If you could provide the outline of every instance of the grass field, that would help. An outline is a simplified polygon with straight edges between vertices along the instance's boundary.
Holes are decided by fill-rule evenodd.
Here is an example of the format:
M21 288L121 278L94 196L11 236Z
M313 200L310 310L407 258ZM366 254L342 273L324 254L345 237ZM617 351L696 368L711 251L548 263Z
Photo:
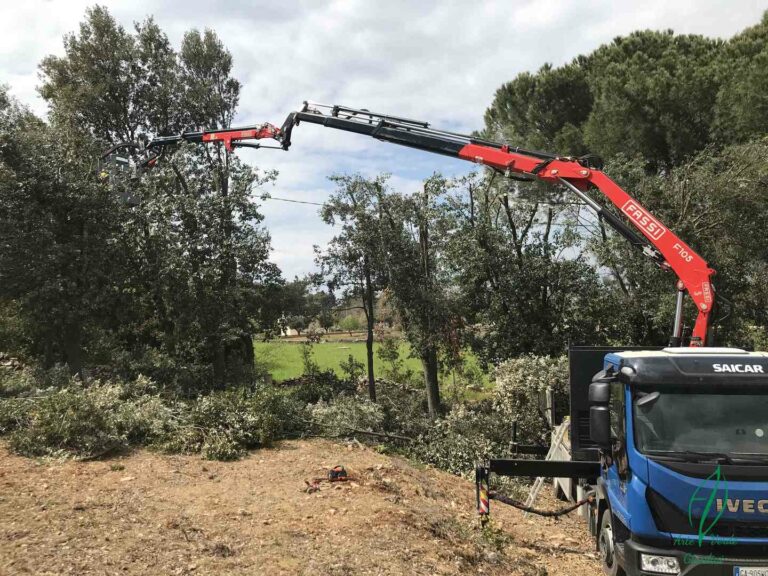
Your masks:
M300 376L303 370L300 342L294 341L278 340L266 342L254 342L255 352L257 362L266 367L276 382ZM346 360L350 354L358 361L365 364L366 350L364 342L331 342L316 343L313 347L313 360L323 369L333 369L337 374L342 375L340 364ZM422 375L422 366L418 359L410 357L410 346L404 342L400 346L401 357L404 361L406 367L412 369L416 375ZM374 368L377 374L381 374L382 362L376 353L380 344L374 343ZM477 365L477 359L470 354L467 359L468 363ZM484 384L489 384L486 376Z
M300 376L303 370L300 342L287 341L254 342L257 362L268 369L274 380L281 381ZM337 374L342 375L340 364L346 360L350 354L358 361L365 364L366 350L364 342L323 342L313 345L313 360L323 369L333 369ZM401 355L406 365L417 373L421 373L421 364L419 360L409 357L410 351L409 345L404 342L401 346ZM379 344L374 343L374 362L375 370L380 370L382 363L376 354Z

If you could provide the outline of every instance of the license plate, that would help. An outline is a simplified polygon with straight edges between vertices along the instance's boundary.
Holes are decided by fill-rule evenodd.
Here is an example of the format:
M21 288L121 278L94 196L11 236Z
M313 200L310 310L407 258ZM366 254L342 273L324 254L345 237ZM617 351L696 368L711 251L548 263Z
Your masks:
M735 567L734 569L733 576L768 576L768 567Z

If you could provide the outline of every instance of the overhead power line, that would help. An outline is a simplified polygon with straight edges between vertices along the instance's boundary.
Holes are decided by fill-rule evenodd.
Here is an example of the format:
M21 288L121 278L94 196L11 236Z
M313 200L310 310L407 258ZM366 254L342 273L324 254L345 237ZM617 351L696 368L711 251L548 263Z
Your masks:
M265 196L260 198L263 200L273 200L293 203L320 206L324 205L321 203L306 201L290 199L272 196Z

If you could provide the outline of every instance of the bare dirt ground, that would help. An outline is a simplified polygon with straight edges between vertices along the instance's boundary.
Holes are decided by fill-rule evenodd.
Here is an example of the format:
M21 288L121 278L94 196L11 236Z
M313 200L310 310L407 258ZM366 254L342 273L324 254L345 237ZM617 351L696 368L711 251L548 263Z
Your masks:
M435 470L418 467L402 459L381 455L367 448L318 440L283 442L278 448L254 452L244 460L232 463L208 462L193 456L167 456L144 451L100 462L38 462L12 455L0 444L0 575L30 574L39 575L260 575L403 575L504 574L589 576L601 573L592 546L580 521L574 517L555 520L524 516L501 504L492 504L496 534L485 539L476 527L473 483ZM345 483L321 483L319 491L307 494L305 481L324 476L328 468L343 463L353 480ZM561 504L546 496L539 504L554 508Z

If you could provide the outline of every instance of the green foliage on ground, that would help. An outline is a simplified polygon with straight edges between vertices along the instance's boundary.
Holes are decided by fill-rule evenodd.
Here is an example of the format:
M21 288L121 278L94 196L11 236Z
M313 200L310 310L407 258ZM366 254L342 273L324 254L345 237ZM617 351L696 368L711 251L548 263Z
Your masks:
M46 367L65 362L74 374L132 379L141 373L152 377L158 384L189 395L234 384L250 384L254 381L251 339L255 333L274 330L281 311L272 298L281 281L277 267L268 261L270 241L251 188L272 182L275 174L259 172L223 150L181 147L139 178L120 177L112 166L98 166L102 151L112 145L150 135L228 125L237 112L240 84L232 75L232 56L213 31L187 31L176 48L151 18L125 30L103 6L88 9L78 31L65 37L62 53L42 60L40 93L50 107L46 123L8 97L0 86L0 295L0 350L38 361Z
M0 367L0 436L7 437L11 450L30 457L97 458L140 446L171 453L200 454L204 459L231 460L244 456L250 450L268 446L281 439L312 435L336 438L351 438L382 446L457 474L469 474L475 463L488 457L504 455L511 441L511 421L525 422L532 439L543 442L546 431L540 413L536 418L540 393L547 386L565 390L564 359L528 357L508 362L498 370L499 385L485 401L470 403L460 401L446 402L446 412L435 419L428 417L425 391L414 382L378 380L379 401L373 404L355 383L336 377L332 371L319 370L308 354L303 375L282 385L263 385L251 388L237 387L189 398L165 394L152 380L142 376L133 380L83 381L61 370L24 367Z
M313 406L311 413L315 425L321 428L323 434L339 437L354 435L356 430L375 432L384 430L385 415L381 406L364 398L353 396L341 396L329 402L321 401Z
M162 435L171 417L170 409L160 398L153 383L144 377L128 382L107 382L93 381L86 386L77 378L68 379L61 387L45 387L45 380L32 376L34 384L25 395L0 401L0 413L4 414L0 428L10 434L10 447L17 452L29 456L60 456L93 457L132 445L149 444ZM4 388L15 375L5 373L1 376ZM12 422L6 415L13 412Z
M494 412L488 400L474 404L456 404L442 417L435 420L421 435L418 442L409 447L409 452L417 459L453 473L461 475L469 475L478 463L493 457L498 457L508 451L511 439L511 422L502 418Z
M518 442L522 444L548 445L549 441L546 437L548 426L544 412L546 391L551 390L556 414L569 414L568 360L567 356L553 357L526 355L502 363L495 369L495 388L492 401L494 411L499 418L508 422L518 421Z
M272 387L263 387L255 390L235 389L215 393L178 404L175 408L179 413L171 432L156 439L156 445L165 451L188 453L200 453L203 458L213 460L235 460L244 455L247 450L271 446L274 441L299 434L303 429L304 405L282 391Z
M84 383L76 376L57 381L43 370L16 370L0 369L0 435L8 435L10 449L27 456L92 458L104 456L133 447L144 446L168 452L199 453L206 459L227 460L239 458L248 450L271 445L276 440L301 434L306 428L306 403L299 400L295 391L267 386L252 388L239 387L190 398L169 396L160 392L154 382L142 375L132 381L91 381Z
M503 363L496 371L497 383L487 399L477 402L446 402L446 412L434 421L425 415L426 399L423 391L411 385L386 381L378 382L379 402L374 405L359 394L338 396L328 402L317 403L312 409L315 421L322 431L336 437L354 437L376 443L389 443L393 448L420 461L457 474L469 475L479 461L508 454L512 441L513 421L519 424L518 442L547 445L549 429L544 412L545 389L552 388L556 407L562 412L567 405L567 358L526 356ZM368 437L359 430L395 435L391 439L376 435ZM411 438L412 442L402 441L400 437Z

